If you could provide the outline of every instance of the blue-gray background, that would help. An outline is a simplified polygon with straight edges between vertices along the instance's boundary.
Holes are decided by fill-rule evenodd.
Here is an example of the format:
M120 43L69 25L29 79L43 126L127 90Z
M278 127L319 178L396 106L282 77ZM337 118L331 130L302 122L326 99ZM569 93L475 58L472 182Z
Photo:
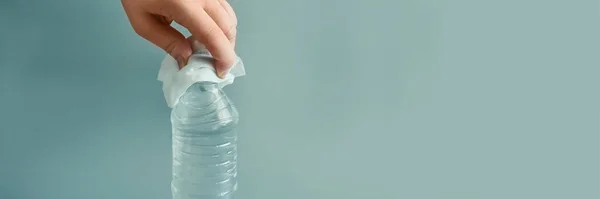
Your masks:
M484 1L478 0L330 0L240 0L232 2L240 18L238 52L246 62L248 75L226 89L238 106L243 118L240 129L240 199L596 199L600 198L600 97L598 91L600 69L600 3L596 0L549 1L535 0ZM46 0L2 0L0 4L0 199L132 199L166 199L170 197L170 134L169 111L165 104L156 75L163 53L133 33L118 1Z

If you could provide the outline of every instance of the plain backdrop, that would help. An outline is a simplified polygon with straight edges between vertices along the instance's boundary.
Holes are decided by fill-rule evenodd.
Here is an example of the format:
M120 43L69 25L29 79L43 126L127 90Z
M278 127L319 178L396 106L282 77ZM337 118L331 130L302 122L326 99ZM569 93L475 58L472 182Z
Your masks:
M238 53L244 60L249 74L225 89L241 112L240 140L239 199L600 199L600 68L600 2L596 0L549 1L537 0L328 0L233 0L239 19ZM118 1L65 0L1 0L0 5L0 199L170 199L170 129L169 112L156 77L164 53L133 32Z

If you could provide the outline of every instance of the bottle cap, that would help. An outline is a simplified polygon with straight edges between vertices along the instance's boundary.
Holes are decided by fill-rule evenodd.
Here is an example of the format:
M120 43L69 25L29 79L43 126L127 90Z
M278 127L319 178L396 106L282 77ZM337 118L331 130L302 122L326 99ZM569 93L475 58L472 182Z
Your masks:
M234 64L222 79L217 76L213 63L214 63L214 59L202 43L196 40L192 39L191 42L194 53L188 60L188 64L180 70L179 69L177 62L172 56L167 55L162 62L158 75L158 80L163 83L163 93L168 106L172 108L178 103L179 99L191 85L197 82L215 82L221 88L233 83L235 78L245 75L245 69L242 61L238 56Z

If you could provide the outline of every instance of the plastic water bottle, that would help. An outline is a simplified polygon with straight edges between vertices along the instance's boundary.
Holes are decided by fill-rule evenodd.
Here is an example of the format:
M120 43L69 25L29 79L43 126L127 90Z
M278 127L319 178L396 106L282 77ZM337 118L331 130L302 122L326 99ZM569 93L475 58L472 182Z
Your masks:
M229 99L216 83L208 82L200 82L192 85L179 99L179 103L174 106L171 113L173 152L172 179L171 187L173 199L233 199L237 186L236 176L237 172L237 135L236 128L239 117L237 110Z

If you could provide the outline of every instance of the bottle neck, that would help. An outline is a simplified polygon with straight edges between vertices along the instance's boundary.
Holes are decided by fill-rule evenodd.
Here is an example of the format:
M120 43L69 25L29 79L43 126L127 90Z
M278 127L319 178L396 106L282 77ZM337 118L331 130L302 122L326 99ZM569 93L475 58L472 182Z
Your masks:
M190 108L202 108L213 105L213 104L218 102L222 100L226 96L225 95L220 88L217 83L211 82L197 82L190 86L186 91L180 98L179 103Z
M198 90L202 92L209 92L213 91L217 92L221 89L218 86L218 84L214 82L204 81L202 82L198 82L193 84L189 89L194 89Z

